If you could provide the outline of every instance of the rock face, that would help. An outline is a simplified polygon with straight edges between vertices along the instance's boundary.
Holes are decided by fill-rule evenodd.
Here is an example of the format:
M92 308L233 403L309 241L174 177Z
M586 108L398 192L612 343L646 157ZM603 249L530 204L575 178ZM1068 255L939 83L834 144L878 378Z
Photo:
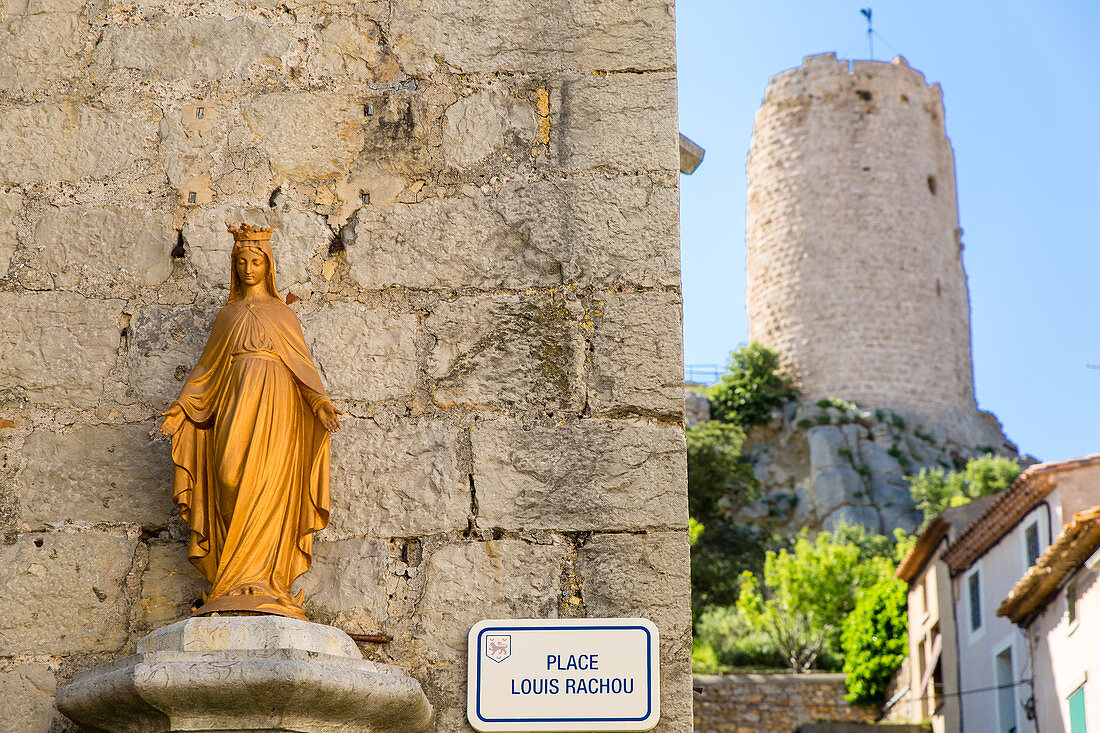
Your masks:
M961 443L951 439L946 425L915 413L863 409L836 399L816 402L794 402L773 413L770 424L749 429L745 449L765 493L762 500L743 511L749 521L770 523L782 532L794 533L803 528L831 530L840 522L863 525L871 531L889 534L895 528L913 532L923 517L914 505L905 476L917 474L923 468L957 469L971 457L991 453L1016 457L1016 447L1003 438L992 414L985 433L974 436L975 442ZM976 442L985 436L989 443Z
M393 642L362 647L370 661L400 663L421 683L435 710L437 731L465 731L465 645L469 624L490 616L643 615L658 623L665 646L661 732L690 728L689 612L689 584L683 410L673 3L669 0L519 3L508 0L214 1L182 8L153 0L107 5L81 0L16 0L0 6L0 419L15 423L0 432L0 686L10 703L0 710L0 728L40 733L65 724L51 706L55 689L99 662L132 652L139 637L184 617L206 588L186 560L188 534L171 503L172 470L157 425L199 356L228 286L229 223L271 226L280 294L293 294L305 336L346 425L332 443L332 522L316 539L314 569L299 581L311 617L355 633L392 635Z

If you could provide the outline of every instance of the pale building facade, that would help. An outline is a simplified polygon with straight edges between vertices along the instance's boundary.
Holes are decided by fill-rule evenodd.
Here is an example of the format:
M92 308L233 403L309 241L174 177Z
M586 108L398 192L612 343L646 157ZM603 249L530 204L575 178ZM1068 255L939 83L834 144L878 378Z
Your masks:
M1033 654L1026 633L1007 618L998 615L998 606L1051 545L1051 537L1061 530L1063 519L1100 500L1100 454L1079 459L1031 466L1003 493L943 512L922 533L916 545L899 566L898 577L909 582L910 673L908 691L899 704L908 706L907 719L915 722L930 719L936 732L1042 733L1050 729L1035 725L1036 692L1032 687Z
M962 534L993 499L988 497L943 512L922 532L915 546L899 566L896 577L909 583L908 599L909 661L891 712L901 720L916 721L930 720L934 733L960 733L958 645L956 641L952 583L949 571L941 556L944 549Z
M996 612L1001 602L1044 553L1063 526L1064 519L1096 502L1096 497L1088 504L1089 486L1095 486L1100 474L1100 455L1079 459L1034 465L1025 471L1010 488L996 496L985 511L943 555L952 579L957 644L959 649L960 725L966 733L1025 733L1038 730L1034 718L1035 698L1032 651L1023 630Z
M1016 585L997 610L1025 630L1032 651L1034 688L1034 712L1040 731L1064 731L1068 733L1083 733L1100 730L1100 656L1095 651L1100 648L1100 574L1100 504L1075 515L1035 565ZM1094 488L1100 496L1099 480Z

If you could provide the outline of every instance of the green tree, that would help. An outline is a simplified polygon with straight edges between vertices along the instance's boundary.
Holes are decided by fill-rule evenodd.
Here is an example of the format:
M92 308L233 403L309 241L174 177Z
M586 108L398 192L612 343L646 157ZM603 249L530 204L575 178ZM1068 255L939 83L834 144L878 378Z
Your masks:
M775 351L754 342L732 352L728 372L722 376L719 383L708 389L712 418L745 428L766 422L772 409L779 407L797 398L799 393L795 385L795 377L781 373L779 355Z
M742 572L737 608L754 631L762 633L795 671L806 671L813 667L838 668L842 658L840 639L843 620L852 611L860 591L893 574L893 564L889 558L880 554L868 556L855 539L866 540L866 531L846 527L836 538L828 532L820 532L812 542L804 530L791 551L767 552L762 581L750 572ZM865 541L868 547L879 543Z
M852 703L864 704L881 703L891 679L908 652L907 629L907 587L905 583L893 578L883 578L860 594L854 608L844 621L841 639L844 656L843 670L847 676L847 700Z
M1016 461L1004 457L987 454L970 460L962 471L946 472L942 469L922 469L918 475L907 477L916 506L923 512L925 525L946 508L961 505L977 498L995 493L1008 487L1023 470Z
M697 618L703 608L713 605L731 605L736 598L738 573L745 567L759 567L762 563L764 533L753 527L736 524L733 518L736 511L759 498L761 491L750 465L742 453L744 434L739 427L709 420L687 429L689 513L692 521L692 598L693 618Z

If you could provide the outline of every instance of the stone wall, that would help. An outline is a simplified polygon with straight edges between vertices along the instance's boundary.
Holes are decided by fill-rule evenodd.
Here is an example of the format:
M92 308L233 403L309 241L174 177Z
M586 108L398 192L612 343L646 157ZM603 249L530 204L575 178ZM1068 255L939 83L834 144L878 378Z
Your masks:
M747 302L751 339L777 349L801 380L805 398L839 397L868 407L906 410L940 418L964 441L968 432L982 431L974 400L967 286L962 264L952 149L945 135L941 91L899 58L892 63L838 61L833 54L808 57L803 65L773 77L756 118L748 163L747 246Z
M168 445L155 428L202 348L211 319L227 294L229 222L273 226L279 288L289 296L346 427L332 441L332 523L318 538L314 568L301 580L311 617L352 632L392 634L391 644L363 645L368 658L406 665L424 685L443 731L464 730L465 647L469 625L485 617L646 616L662 632L662 730L688 730L690 631L678 234L678 175L673 7L670 0L600 3L414 0L311 2L18 0L0 7L0 416L16 426L0 430L0 686L0 728L33 732L66 725L52 708L53 691L76 671L127 653L144 633L185 616L203 588L185 558L186 528L174 513Z
M754 674L711 676L695 676L694 733L795 733L803 724L824 721L849 722L869 722L875 720L877 711L873 708L851 706L844 699L846 677L842 674L815 673L802 675L782 674Z

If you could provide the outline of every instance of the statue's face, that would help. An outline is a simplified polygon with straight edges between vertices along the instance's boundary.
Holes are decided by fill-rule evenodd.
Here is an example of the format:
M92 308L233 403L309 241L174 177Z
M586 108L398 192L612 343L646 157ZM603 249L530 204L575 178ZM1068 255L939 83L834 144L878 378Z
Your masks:
M263 282L267 274L268 268L267 259L261 251L249 248L240 249L235 258L234 264L238 277L243 284L251 286Z

